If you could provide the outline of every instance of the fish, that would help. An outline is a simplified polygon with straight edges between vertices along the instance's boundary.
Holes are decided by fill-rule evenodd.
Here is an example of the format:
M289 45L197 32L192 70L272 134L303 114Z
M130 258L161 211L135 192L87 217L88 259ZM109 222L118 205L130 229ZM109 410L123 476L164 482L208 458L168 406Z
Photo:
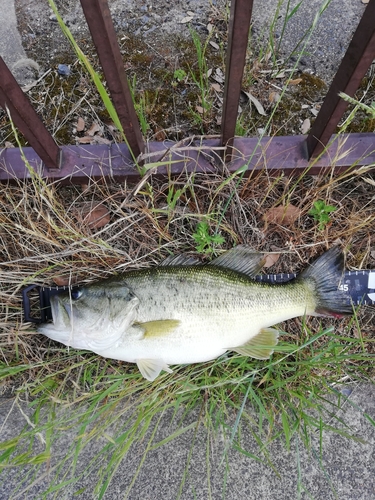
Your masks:
M176 365L206 362L215 359L228 351L262 360L269 359L278 343L279 331L275 325L292 318L313 315L340 318L353 312L346 293L340 285L344 270L344 255L339 246L335 246L324 253L293 280L278 285L254 280L265 263L265 255L245 245L238 245L206 264L185 256L171 256L158 266L126 272L52 296L51 301L52 321L38 326L38 332L67 346L92 351L103 357L136 363L143 377L153 382L162 371L172 372L170 365Z

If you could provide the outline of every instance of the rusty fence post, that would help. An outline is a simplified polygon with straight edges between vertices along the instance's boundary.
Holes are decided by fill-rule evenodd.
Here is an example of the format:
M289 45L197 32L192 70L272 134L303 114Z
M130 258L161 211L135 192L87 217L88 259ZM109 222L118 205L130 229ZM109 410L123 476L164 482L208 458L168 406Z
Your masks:
M253 0L232 0L231 5L228 41L225 75L225 80L222 121L221 144L227 147L225 153L225 161L230 161L233 153L233 145L238 114L238 110L243 73L245 64L253 2Z
M31 146L35 151L48 169L56 169L60 168L60 149L36 112L32 106L29 100L22 90L2 58L0 56L0 104L3 109L8 108L12 120L16 126L22 133Z
M375 57L375 0L370 0L356 30L329 89L322 106L311 129L306 141L309 158L319 155L328 143L339 121L343 115L348 105L346 101L339 97L339 92L343 92L353 97L369 67Z
M144 142L142 136L138 119L134 107L124 68L121 54L111 16L107 0L80 0L99 58L108 86L111 96L125 134L129 146L135 158L144 151Z

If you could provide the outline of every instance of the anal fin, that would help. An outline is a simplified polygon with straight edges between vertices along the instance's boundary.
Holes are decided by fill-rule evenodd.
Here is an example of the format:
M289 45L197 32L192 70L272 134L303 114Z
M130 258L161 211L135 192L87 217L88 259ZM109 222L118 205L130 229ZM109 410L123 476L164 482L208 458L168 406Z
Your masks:
M136 363L143 377L150 381L154 381L162 370L169 372L167 373L172 373L172 371L164 361L159 359L137 359Z
M268 359L274 351L274 347L278 344L279 331L273 328L265 328L260 330L260 332L243 345L230 349L240 354L245 356L249 356L258 359Z

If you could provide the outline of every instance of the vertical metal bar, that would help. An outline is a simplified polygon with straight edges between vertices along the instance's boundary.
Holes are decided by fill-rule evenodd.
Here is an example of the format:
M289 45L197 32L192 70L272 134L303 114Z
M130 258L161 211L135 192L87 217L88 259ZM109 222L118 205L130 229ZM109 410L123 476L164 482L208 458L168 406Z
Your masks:
M309 158L313 156L317 156L321 153L333 134L339 121L346 109L347 103L337 95L340 91L344 92L350 96L354 95L369 67L375 57L375 0L370 0L350 43L346 53L333 80L325 99L308 136L306 141Z
M104 73L112 99L121 123L130 148L135 158L144 151L144 144L139 123L134 107L131 94L125 73L121 54L113 24L107 0L80 0Z
M221 144L227 147L225 154L225 161L230 161L233 153L233 145L238 112L238 108L240 96L242 79L244 70L252 10L253 0L232 0L231 5L226 65L222 123Z
M47 168L52 169L58 169L60 166L60 149L47 129L33 108L27 97L24 93L1 57L0 58L0 106L4 109L8 108L10 113L11 118L16 126L22 133L26 139L44 163Z

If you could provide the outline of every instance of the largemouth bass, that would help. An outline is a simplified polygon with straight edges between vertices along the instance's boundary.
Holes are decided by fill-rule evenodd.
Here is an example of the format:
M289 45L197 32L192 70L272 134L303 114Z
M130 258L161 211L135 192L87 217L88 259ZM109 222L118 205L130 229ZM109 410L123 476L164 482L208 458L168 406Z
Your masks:
M334 247L325 253L295 279L285 284L270 284L253 280L264 264L264 255L253 251L245 246L237 246L204 266L190 258L176 257L168 259L162 265L152 268L128 272L51 297L53 323L45 323L38 328L39 332L68 346L92 351L104 357L136 363L145 378L152 381L164 370L171 372L169 365L203 362L214 359L229 350L259 359L269 359L278 341L278 331L270 326L295 317L309 315L325 315L339 317L352 313L352 308L348 303L347 296L339 287L344 269L344 255L338 247Z

